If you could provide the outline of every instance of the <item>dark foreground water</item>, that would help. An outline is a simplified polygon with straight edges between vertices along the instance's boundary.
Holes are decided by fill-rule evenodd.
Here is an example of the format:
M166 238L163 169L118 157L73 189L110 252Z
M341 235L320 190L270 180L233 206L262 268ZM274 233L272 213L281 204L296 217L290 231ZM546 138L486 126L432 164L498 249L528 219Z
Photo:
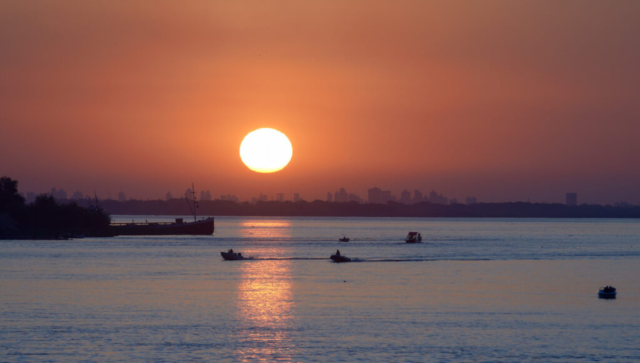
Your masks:
M217 218L213 237L126 237L61 241L0 241L0 362L100 362L104 361L175 362L194 361L395 362L562 362L579 361L628 362L640 360L640 220L407 219L403 218ZM255 259L247 261L222 261L219 252L231 248ZM618 287L617 300L598 300L597 288L609 284ZM342 254L357 259L354 263L334 264L327 257L339 248ZM423 232L424 244L407 244L402 241L408 230ZM342 234L352 238L350 243L337 243ZM133 217L140 221L153 217Z

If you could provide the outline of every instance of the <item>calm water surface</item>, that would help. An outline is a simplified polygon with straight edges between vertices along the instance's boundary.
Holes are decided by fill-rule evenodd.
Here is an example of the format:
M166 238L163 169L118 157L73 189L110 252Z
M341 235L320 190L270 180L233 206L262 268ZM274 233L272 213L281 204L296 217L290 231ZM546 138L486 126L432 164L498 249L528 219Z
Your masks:
M499 362L640 361L640 220L575 220L356 218L267 218L217 217L215 237L125 237L60 241L0 241L0 362L200 361L389 362ZM597 288L608 284L618 287L617 300L597 299ZM223 261L219 253L231 248L255 259L244 261ZM345 264L331 263L327 257L337 249L357 262ZM422 244L407 244L402 241L408 231L420 231L425 238ZM166 220L170 218L118 216L119 221ZM351 242L337 243L343 235L350 236Z

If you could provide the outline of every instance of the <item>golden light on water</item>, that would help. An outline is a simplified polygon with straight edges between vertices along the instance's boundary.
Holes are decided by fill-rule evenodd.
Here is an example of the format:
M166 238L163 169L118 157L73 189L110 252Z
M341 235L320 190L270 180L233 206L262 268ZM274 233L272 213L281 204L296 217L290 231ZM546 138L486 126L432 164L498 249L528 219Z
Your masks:
M295 316L290 260L256 260L243 262L241 266L241 281L238 287L237 312L239 321L242 326L240 340L253 342L249 347L244 349L240 352L246 362L267 357L271 357L276 360L290 360L294 346L289 332ZM254 237L280 239L291 238L291 223L287 221L272 220L272 221L249 220L243 223L242 231L247 231L246 238ZM270 246L269 251L279 256L285 256L289 254L286 248L274 249ZM260 248L251 251L247 251L247 255L256 255L260 258Z
M241 222L242 227L240 231L242 237L250 238L255 237L279 239L291 237L291 222L286 220L249 220Z
M239 287L238 294L238 319L243 327L240 339L252 342L250 346L241 351L242 356L247 360L252 360L261 357L275 357L286 360L291 357L291 352L295 348L288 332L294 318L293 311L294 306L289 261L274 260L245 263L242 267L242 282Z
M278 171L284 168L291 160L293 151L291 143L285 134L277 130L269 128L261 128L250 133L244 138L240 146L240 156L245 165L251 170L262 173L270 173Z

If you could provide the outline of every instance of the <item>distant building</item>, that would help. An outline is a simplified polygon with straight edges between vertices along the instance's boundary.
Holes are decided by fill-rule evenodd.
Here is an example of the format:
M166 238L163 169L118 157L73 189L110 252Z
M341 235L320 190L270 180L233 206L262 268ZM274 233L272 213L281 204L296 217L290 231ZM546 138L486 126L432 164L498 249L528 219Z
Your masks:
M276 198L275 200L279 202L284 202L284 193L278 193L276 194Z
M387 190L388 191L384 191L377 187L375 187L368 190L368 202L371 203L384 204L388 202L389 201L393 201L397 198L391 195L391 191Z
M165 196L165 200L168 201L172 199L173 199L172 193L171 192L167 192Z
M362 203L363 201L359 196L353 193L349 193L348 196L348 201L351 202Z
M577 193L566 193L566 205L569 206L576 206L578 205L577 198Z
M293 201L296 202L300 201L301 200L299 194L300 193L294 193L293 197Z
M84 197L82 193L83 192L77 191L73 193L72 198L74 200L80 200L84 198ZM28 194L27 195L28 197Z
M345 189L346 188L341 188L340 191L335 192L334 197L334 201L337 202L348 202L348 194Z
M434 204L448 204L448 199L441 194L439 194L434 191L432 191L429 195L429 201Z
M450 200L449 198L449 203L450 205L454 204L458 204L458 202L456 198L451 198Z
M120 191L118 195L118 201L121 202L125 202L126 200L126 196L124 192Z
M475 197L466 197L465 202L465 204L469 205L473 204L477 204L477 198Z
M333 196L331 192L327 192L327 202L333 202Z
M211 201L212 199L212 197L210 191L206 190L208 191L201 191L200 196L200 200L203 201Z
M401 194L401 196L399 200L400 203L409 204L412 202L411 195L411 193L407 190L405 189Z
M260 195L257 200L258 201L267 202L268 200L268 199L267 195L265 195L261 193L260 194Z
M194 196L194 194L191 188L189 188L185 191L185 195L188 200L193 200Z
M377 187L373 187L375 188L370 188L368 191L368 202L371 203L377 203L381 204L385 202L382 201L382 190Z
M413 199L414 203L418 203L423 201L423 193L418 190L415 190L414 193L414 197Z
M33 192L27 192L26 197L26 203L30 204L31 203L35 202L36 196L37 195Z

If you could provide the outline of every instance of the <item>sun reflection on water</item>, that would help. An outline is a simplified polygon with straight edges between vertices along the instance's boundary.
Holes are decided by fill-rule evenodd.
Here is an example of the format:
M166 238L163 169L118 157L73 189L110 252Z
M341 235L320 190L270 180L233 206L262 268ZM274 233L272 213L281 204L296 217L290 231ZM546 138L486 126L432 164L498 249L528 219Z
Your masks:
M242 281L239 286L238 293L238 319L241 323L240 337L242 350L241 354L244 360L261 359L290 359L293 347L290 335L292 327L294 302L293 301L289 261L260 261L244 263L242 267Z
M241 281L238 287L237 318L241 326L239 330L240 356L243 361L256 360L268 361L281 360L291 360L294 347L291 337L293 322L295 318L291 276L291 261L283 260L263 260L261 261L247 261L241 264ZM266 221L248 221L243 224L243 233L247 230L250 236L259 236L277 239L284 238L290 238L291 223L287 221ZM285 249L270 249L276 255L287 255Z
M240 236L247 238L257 237L264 238L290 238L292 225L290 221L284 220L249 220L241 222Z

